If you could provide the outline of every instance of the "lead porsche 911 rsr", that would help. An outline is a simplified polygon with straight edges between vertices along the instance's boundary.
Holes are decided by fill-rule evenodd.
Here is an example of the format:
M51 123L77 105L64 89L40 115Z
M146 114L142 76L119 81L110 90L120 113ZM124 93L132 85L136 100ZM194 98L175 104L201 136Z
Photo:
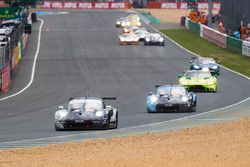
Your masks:
M165 45L165 41L163 37L163 36L158 33L150 33L145 36L144 45L159 45L163 46Z
M163 85L158 87L155 93L149 92L149 94L147 98L147 110L149 113L160 112L192 112L196 111L196 106L197 98L195 94L191 92L187 92L185 88L185 87L178 85Z
M216 92L217 90L217 78L211 75L211 74L208 69L204 70L190 70L186 71L184 75L181 74L177 77L179 77L179 84L185 87L188 91L199 92Z
M119 40L119 44L122 45L138 45L139 41L139 37L135 34L131 33L127 33L129 34L123 34L118 36Z
M118 124L118 112L116 108L111 106L106 105L104 104L104 100L115 100L115 98L106 98L86 97L80 97L76 98L70 99L69 103L67 107L68 108L63 108L63 106L59 106L59 110L55 112L55 130L60 131L58 130L77 129L93 129L91 128L100 129L110 129L117 128Z
M190 62L191 63L190 66L190 70L201 70L205 68L208 68L210 72L213 76L219 76L220 74L220 65L217 63L216 63L215 59L211 58L194 57Z

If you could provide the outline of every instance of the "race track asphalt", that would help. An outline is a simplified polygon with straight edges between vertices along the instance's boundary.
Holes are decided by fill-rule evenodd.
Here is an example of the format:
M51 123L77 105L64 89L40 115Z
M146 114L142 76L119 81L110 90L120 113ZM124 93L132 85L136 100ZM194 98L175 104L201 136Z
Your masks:
M198 93L197 113L174 113L148 114L146 111L146 96L149 91L154 91L154 84L177 84L177 75L185 70L189 68L189 62L192 55L181 49L167 39L165 47L155 46L122 46L118 45L118 41L117 34L122 30L115 28L115 18L126 15L126 13L121 11L84 11L61 15L54 15L38 16L46 21L42 29L41 46L38 58L34 82L26 91L15 97L0 102L0 142L4 142L63 135L84 133L88 131L74 131L56 132L54 129L54 113L57 109L57 105L66 105L70 97L85 96L115 96L118 100L109 102L119 109L119 128L123 128L169 120L203 112L233 104L250 96L250 83L247 79L226 70L222 69L222 74L218 79L218 93ZM39 23L35 23L33 27L33 32L29 39L28 47L22 60L18 67L9 93L0 95L0 98L4 97L23 88L28 82L36 49Z

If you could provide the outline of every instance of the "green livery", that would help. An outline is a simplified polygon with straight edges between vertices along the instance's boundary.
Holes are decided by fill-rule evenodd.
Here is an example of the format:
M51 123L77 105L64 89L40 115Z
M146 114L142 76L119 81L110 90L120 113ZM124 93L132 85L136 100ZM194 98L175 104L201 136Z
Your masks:
M179 75L179 84L185 87L188 91L199 92L216 92L217 90L217 79L214 75L213 77L210 72L205 70L187 70L184 75Z

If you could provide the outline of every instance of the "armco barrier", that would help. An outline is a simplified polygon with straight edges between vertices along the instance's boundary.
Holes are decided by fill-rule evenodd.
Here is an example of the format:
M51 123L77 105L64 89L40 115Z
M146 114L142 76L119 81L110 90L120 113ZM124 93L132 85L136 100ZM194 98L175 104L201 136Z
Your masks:
M242 48L242 53L243 55L250 56L250 42L247 41L243 41Z
M242 40L237 39L229 36L228 35L226 39L227 43L227 49L231 50L232 51L237 53L242 54Z
M1 71L1 75L2 85L1 83L2 88L2 92L7 92L9 88L11 82L10 77L10 67L8 63L5 68Z
M225 48L226 48L227 42L226 38L226 34L221 33L210 28L206 26L202 25L202 37L215 44L220 47Z
M130 6L128 2L71 2L53 1L44 1L44 3L42 6L42 8L49 9L84 9L128 9Z
M198 23L192 22L190 19L188 22L189 31L190 31L200 36L200 24Z

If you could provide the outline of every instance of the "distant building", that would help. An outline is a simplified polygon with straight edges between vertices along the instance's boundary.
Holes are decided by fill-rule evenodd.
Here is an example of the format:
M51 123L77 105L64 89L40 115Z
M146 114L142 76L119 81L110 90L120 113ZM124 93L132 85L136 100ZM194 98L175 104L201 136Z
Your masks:
M221 0L221 11L220 11L222 18L222 20L224 24L227 29L236 30L238 29L241 23L241 22L246 25L249 25L250 27L250 0Z

